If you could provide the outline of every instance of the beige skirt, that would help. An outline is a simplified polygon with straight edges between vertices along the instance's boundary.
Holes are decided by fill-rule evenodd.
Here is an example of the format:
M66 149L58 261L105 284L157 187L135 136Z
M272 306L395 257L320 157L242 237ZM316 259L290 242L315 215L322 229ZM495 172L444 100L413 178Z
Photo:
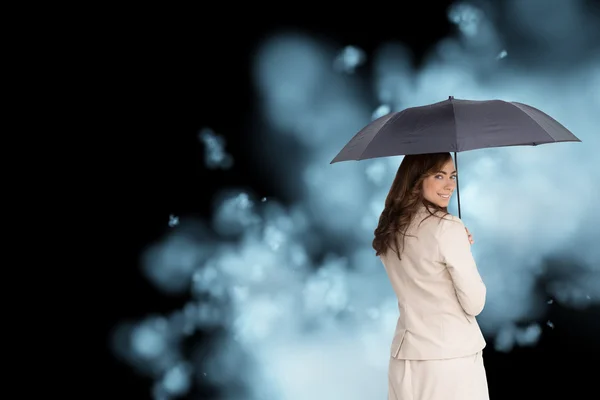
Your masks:
M481 351L474 355L466 357L441 360L399 360L391 357L388 372L389 385L388 390L388 400L489 400L488 386L482 353Z

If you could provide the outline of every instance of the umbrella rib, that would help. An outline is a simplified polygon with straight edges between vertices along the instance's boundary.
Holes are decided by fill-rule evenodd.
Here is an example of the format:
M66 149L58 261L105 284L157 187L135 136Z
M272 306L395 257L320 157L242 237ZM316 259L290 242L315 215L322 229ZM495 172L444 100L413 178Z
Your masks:
M557 142L556 138L555 138L545 129L541 126L539 122L534 119L528 112L515 104L512 102L508 101L505 103L507 103L516 108L522 112L537 126L548 136L555 142ZM538 145L534 141L532 144L534 146Z
M379 134L384 131L385 127L393 121L394 121L401 116L400 115L405 111L396 112L396 113L397 114L387 120L381 127L378 131L378 135ZM358 157L357 160L361 160L363 155L371 144L377 135L375 135L371 141L367 144L361 153Z
M454 123L453 124L454 129L455 133L455 142L456 150L459 151L458 135L457 122L456 117L455 106L453 101L450 102L450 103L452 107L452 115Z

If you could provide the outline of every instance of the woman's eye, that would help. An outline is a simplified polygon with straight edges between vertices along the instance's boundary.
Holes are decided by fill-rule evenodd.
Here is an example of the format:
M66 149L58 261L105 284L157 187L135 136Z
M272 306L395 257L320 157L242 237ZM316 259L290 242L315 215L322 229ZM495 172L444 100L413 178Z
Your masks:
M456 180L458 178L456 177L458 176L454 175L451 177Z

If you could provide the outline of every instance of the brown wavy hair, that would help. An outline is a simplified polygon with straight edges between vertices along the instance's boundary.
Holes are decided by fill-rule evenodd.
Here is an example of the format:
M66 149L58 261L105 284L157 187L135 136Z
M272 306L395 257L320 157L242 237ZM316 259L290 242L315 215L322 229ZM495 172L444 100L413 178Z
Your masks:
M442 218L449 214L447 208L438 206L423 197L423 182L427 177L435 174L440 171L446 162L452 160L451 153L431 153L416 155L405 155L400 165L385 201L385 206L380 216L378 225L374 232L375 236L372 245L376 252L376 256L386 253L392 241L396 244L394 250L400 259L401 249L398 242L398 234L403 235L402 246L403 250L407 230L415 214L421 205L424 205L431 216L436 215L439 210L444 214Z

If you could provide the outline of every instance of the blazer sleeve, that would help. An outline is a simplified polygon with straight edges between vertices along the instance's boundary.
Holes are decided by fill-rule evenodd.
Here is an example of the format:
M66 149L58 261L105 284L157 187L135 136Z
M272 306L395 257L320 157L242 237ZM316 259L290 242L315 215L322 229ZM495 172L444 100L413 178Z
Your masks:
M486 287L480 275L470 249L470 245L464 225L460 219L455 217L451 220L443 220L439 232L439 248L441 260L446 266L450 274L456 293L459 302L466 314L473 316L479 315L482 311L484 307L486 298Z

